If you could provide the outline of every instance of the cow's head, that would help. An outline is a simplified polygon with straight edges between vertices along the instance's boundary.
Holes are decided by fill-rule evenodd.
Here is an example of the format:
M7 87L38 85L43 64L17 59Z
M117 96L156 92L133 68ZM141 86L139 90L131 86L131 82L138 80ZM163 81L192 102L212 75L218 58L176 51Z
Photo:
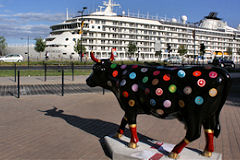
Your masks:
M106 87L106 83L108 79L108 71L110 67L111 63L114 59L114 57L113 53L111 53L111 57L108 59L98 59L95 57L93 52L91 52L91 59L97 63L93 65L93 71L89 77L88 77L86 81L88 86L93 87L97 86Z

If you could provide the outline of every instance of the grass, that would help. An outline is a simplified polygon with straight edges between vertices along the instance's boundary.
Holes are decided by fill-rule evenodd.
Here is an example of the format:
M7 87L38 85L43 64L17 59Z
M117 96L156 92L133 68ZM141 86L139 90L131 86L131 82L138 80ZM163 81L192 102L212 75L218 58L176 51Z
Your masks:
M20 76L44 76L44 70L21 70L20 72ZM11 77L15 75L14 70L1 70L0 73L0 77ZM62 74L61 70L57 71L59 70L48 70L47 72L47 76L61 76ZM92 71L93 70L74 70L74 75L89 75ZM64 75L72 75L72 70L64 70Z

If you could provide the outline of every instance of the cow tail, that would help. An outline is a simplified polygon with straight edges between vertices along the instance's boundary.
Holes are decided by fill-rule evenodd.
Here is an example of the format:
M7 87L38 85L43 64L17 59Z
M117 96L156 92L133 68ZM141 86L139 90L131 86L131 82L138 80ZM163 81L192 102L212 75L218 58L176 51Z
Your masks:
M223 96L222 96L220 104L218 109L215 114L216 120L216 125L214 129L214 136L217 137L219 136L221 128L219 119L220 113L221 110L224 105L230 90L232 85L231 77L229 73L224 69L221 69L220 71L221 75L222 73L224 85L223 92Z

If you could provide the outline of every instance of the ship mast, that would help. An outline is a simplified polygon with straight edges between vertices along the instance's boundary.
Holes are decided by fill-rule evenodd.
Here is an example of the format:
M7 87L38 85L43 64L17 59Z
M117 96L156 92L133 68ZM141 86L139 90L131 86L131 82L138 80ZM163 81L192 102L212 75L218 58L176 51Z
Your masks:
M106 6L106 8L104 12L107 13L113 13L113 7L118 6L120 6L120 4L113 3L112 0L109 0L108 3L105 1L103 3L104 6Z

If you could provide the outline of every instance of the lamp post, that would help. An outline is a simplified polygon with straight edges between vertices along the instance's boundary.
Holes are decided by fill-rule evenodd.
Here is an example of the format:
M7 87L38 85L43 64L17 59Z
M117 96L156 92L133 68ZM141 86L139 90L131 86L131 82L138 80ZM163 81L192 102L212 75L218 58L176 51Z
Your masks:
M28 61L28 69L29 67L30 60L29 53L29 43L30 37L28 35L27 40L27 53L24 54L27 54L28 58L27 57ZM19 38L22 40L24 40L24 38Z
M82 46L83 48L82 41L83 37L82 39L83 33L83 25L82 27L83 23L83 20L84 22L83 15L85 9L86 11L87 7L82 7L84 8L80 11L77 12L80 13L81 13L81 31L82 29L81 38L81 45L80 43L81 49L80 56L80 60L82 63L82 57L83 49Z

